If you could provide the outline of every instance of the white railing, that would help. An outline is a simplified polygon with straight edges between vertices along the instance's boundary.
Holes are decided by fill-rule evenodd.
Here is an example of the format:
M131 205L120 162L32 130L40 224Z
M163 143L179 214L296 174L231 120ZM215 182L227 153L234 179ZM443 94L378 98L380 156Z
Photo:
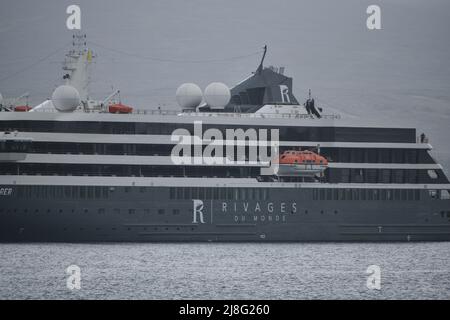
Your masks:
M282 113L228 113L216 112L218 113L210 112L186 112L171 110L155 110L139 109L135 109L131 114L142 115L176 116L197 117L233 118L265 118L288 119L318 119L312 115L306 114ZM322 119L335 120L341 119L341 116L337 114L326 114L321 116ZM32 112L45 113L57 113L58 111L54 109L39 109ZM84 110L82 111L75 111L81 113L107 113L105 112L100 112L96 110Z

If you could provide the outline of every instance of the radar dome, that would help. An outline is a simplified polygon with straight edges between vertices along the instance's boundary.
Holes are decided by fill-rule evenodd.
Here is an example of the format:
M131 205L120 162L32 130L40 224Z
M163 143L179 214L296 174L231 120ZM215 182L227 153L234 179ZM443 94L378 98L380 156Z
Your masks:
M52 102L56 109L61 112L72 112L80 105L81 101L79 93L76 88L66 85L62 85L55 89L52 95Z
M185 83L178 88L176 92L176 98L179 105L183 110L188 109L196 110L194 109L199 106L202 101L202 92L199 86L195 84L191 83Z
M230 90L225 84L216 82L211 84L205 89L205 93L204 95L206 103L213 109L222 109L230 102L231 96Z

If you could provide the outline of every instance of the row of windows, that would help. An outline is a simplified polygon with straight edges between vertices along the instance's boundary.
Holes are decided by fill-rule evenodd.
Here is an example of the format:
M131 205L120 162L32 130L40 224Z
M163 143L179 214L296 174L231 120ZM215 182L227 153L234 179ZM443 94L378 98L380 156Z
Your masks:
M217 200L258 200L256 201L264 200L268 200L270 197L270 190L266 188L205 188L187 187L185 188L179 187L175 188L170 188L169 196L171 200L189 200L194 199Z
M6 163L0 166L0 175L47 175L70 176L115 176L138 177L190 177L245 178L255 178L260 177L260 167L190 166L175 166L120 165L86 164L46 164L16 163ZM448 179L444 175L441 170L392 169L356 169L334 168L325 170L325 177L320 181L335 183L394 183L399 184L408 183L412 184L419 183L448 183ZM294 177L293 181L300 180Z
M61 209L50 209L52 208L44 209L28 209L26 208L22 210L17 209L10 209L0 208L0 214L5 213L18 213L22 212L26 214L28 213L37 214L43 213L50 214L62 214L66 213L79 214L91 214L96 213L101 215L103 214L110 213L116 215L125 214L132 215L141 214L148 215L155 214L160 215L164 215L169 212L173 215L180 215L180 209L174 209L167 211L161 208L159 209L139 209L133 208L127 209L115 208L111 209L101 208L95 209L79 208L75 209L75 208L67 210Z
M391 200L416 201L420 200L421 196L420 190L396 189L319 189L315 188L317 189L313 189L313 200Z
M97 154L120 155L162 156L170 156L174 146L169 144L165 145L157 144L127 144L105 143L65 143L59 142L33 142L27 152L33 153L70 154ZM330 148L321 148L321 154L334 162L367 163L435 163L426 150L404 149L369 148L365 149L359 148ZM280 154L287 150L291 150L293 147L280 147ZM244 154L248 155L249 151L246 146ZM269 147L264 154L270 154ZM190 154L194 154L192 149ZM225 154L225 148L223 154Z
M203 131L212 128L220 130L225 135L227 129L235 129L239 128L244 130L253 129L279 129L279 136L281 140L292 141L319 141L356 142L396 142L415 143L416 139L416 134L415 129L395 128L365 128L343 127L287 127L259 126L258 127L245 125L221 125L203 124ZM189 123L143 123L121 122L100 122L56 121L0 121L0 131L45 132L86 133L119 134L145 134L168 135L172 134L175 129L185 129L193 134L193 124Z
M325 173L325 180L329 182L336 183L387 183L385 184L394 183L399 184L408 183L412 184L419 183L447 183L448 179L444 175L441 170L427 170L423 169L419 170L411 169L351 169L343 168L341 169L337 169L327 170Z
M321 148L321 154L325 156L334 162L353 163L408 163L412 164L419 163L435 163L431 156L429 154L427 150L421 149L399 149L377 148Z
M15 188L18 197L23 198L32 198L30 197L45 199L105 199L109 198L110 191L108 187L90 186L19 186Z
M236 167L214 166L180 166L162 165L158 166L136 165L114 165L92 164L35 164L25 163L21 164L15 163L5 163L0 166L0 175L47 175L70 176L115 176L138 177L221 177L225 178L232 177L242 178L249 177L257 177L260 173L260 167Z

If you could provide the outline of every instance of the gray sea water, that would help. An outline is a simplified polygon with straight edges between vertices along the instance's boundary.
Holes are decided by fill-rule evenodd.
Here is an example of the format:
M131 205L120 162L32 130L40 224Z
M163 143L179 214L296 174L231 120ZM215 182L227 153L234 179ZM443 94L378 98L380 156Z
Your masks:
M309 299L450 299L450 243L414 243L366 244L362 243L344 244L337 243L301 244L193 244L66 244L0 245L0 299ZM66 268L71 265L78 265L81 270L81 289L68 290ZM366 284L369 274L365 272L370 265L378 265L381 271L381 290L369 289Z

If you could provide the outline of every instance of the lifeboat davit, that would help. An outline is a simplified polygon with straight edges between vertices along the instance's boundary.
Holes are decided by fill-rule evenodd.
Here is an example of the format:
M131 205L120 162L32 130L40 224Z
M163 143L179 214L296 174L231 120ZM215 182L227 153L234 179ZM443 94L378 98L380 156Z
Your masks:
M113 104L109 106L109 113L120 114L128 114L132 113L133 109L133 108L130 107L119 103L120 104Z
M32 108L28 106L16 106L15 108L14 106L14 111L17 112L27 112L31 110Z
M306 151L285 151L279 158L279 163L277 175L279 176L304 177L313 177L321 174L325 171L328 166L328 160L324 157L313 152L305 150Z

